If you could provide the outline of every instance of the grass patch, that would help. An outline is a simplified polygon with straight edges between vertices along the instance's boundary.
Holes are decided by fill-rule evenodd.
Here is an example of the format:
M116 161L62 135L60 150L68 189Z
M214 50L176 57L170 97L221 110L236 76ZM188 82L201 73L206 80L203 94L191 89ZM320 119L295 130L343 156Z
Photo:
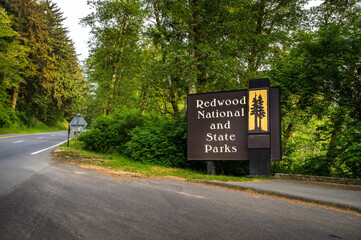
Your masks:
M67 130L55 127L40 128L34 127L35 128L29 127L23 127L21 128L0 128L0 134L18 134L35 133L47 132L58 131L62 131Z
M72 139L71 147L67 148L65 143L55 151L55 155L63 159L67 162L78 163L90 165L95 165L103 167L107 169L116 170L132 173L136 175L140 175L150 177L174 177L181 178L185 180L195 182L203 180L214 181L249 181L256 180L253 178L218 175L212 176L200 171L189 169L173 168L160 166L149 163L138 162L118 154L102 154L83 150L78 143L78 149L75 149L74 139ZM259 179L270 179L268 178L256 178Z

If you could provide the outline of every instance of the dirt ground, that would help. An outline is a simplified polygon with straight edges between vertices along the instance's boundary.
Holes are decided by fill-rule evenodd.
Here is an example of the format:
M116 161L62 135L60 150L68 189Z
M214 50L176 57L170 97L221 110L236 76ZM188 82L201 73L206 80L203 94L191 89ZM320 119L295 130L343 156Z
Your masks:
M117 170L103 166L99 165L108 161L113 161L111 160L107 160L104 156L96 155L92 155L82 154L73 150L69 148L63 147L59 147L52 152L54 161L58 163L67 164L78 167L86 169L93 170L101 174L113 177L119 180L146 179L144 178L151 179L171 179L175 180L184 181L184 179L176 177L170 176L161 177L159 176L147 176L143 174L123 171L121 170Z

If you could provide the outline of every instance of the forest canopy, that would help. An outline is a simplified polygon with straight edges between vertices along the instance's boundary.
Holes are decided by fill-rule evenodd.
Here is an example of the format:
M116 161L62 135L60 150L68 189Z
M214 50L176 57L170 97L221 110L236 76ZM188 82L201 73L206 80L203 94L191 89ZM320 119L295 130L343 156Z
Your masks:
M0 127L9 127L30 126L37 122L47 125L53 125L58 121L62 121L67 114L75 112L81 106L76 102L82 99L86 89L86 84L83 74L81 73L73 42L68 36L68 30L61 25L64 20L63 14L55 3L47 0L42 1L30 0L0 0Z
M308 0L289 0L285 1L267 0L135 0L111 1L91 0L87 3L92 7L93 13L82 19L82 23L91 28L90 53L86 66L88 81L93 84L88 97L88 111L97 116L105 115L112 116L113 112L124 107L140 110L143 114L159 114L161 119L185 119L187 94L242 89L247 88L249 79L269 77L273 86L281 86L283 162L274 165L274 171L335 176L360 177L361 157L361 100L360 96L361 86L361 31L360 2L353 0L325 0L318 7L306 8ZM144 125L142 131L136 129L134 139L142 139L138 134L150 133ZM131 140L129 146L139 146Z

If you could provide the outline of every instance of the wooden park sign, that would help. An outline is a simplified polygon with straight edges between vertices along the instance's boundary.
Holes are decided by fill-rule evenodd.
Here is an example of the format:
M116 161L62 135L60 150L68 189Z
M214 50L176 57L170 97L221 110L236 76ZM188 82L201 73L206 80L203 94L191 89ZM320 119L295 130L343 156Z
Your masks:
M269 79L256 80L250 80L250 88L244 90L199 94L192 94L188 95L188 160L251 160L251 175L270 175L270 160L281 160L280 112L280 91L279 87L269 87ZM252 162L262 161L265 160L267 167L261 166L253 166ZM260 171L256 169L260 167Z

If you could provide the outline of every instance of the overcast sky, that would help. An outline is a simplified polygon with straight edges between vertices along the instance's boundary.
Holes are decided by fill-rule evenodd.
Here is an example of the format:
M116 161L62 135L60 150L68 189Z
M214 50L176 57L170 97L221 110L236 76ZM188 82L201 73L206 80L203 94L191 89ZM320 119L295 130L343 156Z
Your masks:
M87 58L88 54L87 42L90 37L90 31L89 27L85 28L80 24L80 19L88 15L91 11L87 4L87 0L51 0L57 4L67 19L63 23L66 28L70 31L70 38L74 41L76 50L79 55L79 60L81 61ZM321 0L311 0L308 7L318 5L323 1Z
M91 11L87 4L87 0L52 0L52 2L56 3L63 13L63 16L67 18L63 23L66 28L70 31L69 36L74 42L77 54L79 54L79 60L82 61L88 57L88 53L87 42L90 36L89 31L90 31L89 27L85 28L80 24L80 19L88 15Z

